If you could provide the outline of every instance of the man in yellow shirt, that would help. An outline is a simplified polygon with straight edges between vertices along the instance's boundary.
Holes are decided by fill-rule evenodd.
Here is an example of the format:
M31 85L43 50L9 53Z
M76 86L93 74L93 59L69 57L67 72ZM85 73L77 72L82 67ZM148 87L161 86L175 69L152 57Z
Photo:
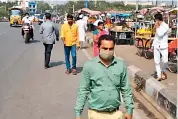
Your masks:
M74 22L73 16L69 14L68 13L67 18L68 23L64 23L61 28L61 39L63 40L64 46L65 57L67 72L66 70L66 74L69 75L71 72L72 71L73 75L76 75L77 74L76 67L77 53L76 53L79 46L80 46L79 44L79 40L78 27ZM71 69L70 62L69 58L70 60L70 52L72 56L72 70Z

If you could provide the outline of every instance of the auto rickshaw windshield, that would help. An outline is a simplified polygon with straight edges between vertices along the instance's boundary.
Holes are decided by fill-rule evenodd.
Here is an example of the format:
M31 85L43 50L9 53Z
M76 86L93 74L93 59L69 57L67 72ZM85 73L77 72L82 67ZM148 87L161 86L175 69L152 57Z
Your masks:
M10 15L21 15L22 14L21 10L11 10L10 13Z

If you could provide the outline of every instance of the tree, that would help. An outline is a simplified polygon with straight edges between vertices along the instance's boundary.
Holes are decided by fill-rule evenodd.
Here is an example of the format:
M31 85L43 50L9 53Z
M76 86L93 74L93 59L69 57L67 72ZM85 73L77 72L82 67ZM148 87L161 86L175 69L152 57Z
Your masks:
M42 12L42 13L46 11L47 10L52 10L51 6L49 4L42 1L38 1L37 10Z

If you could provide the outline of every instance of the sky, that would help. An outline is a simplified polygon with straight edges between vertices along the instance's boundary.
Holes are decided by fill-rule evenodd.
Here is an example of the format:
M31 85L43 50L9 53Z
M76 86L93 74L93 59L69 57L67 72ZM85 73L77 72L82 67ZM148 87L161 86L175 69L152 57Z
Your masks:
M52 4L53 1L54 3L55 4L63 4L67 2L68 1L70 0L41 0L39 1L44 1ZM172 0L157 0L158 2L159 3L167 1L166 2L166 3L171 4L172 2ZM156 0L138 0L137 1L142 2L148 1L147 2L149 1L150 2L154 1L152 2L155 3L156 3ZM135 1L137 0L106 0L107 1ZM15 0L0 0L1 2L8 1L17 1ZM173 0L174 2L175 5L177 1L177 0ZM95 0L88 0L91 1L95 1ZM30 0L28 1L32 1L34 0ZM97 0L96 1L100 1L101 0ZM82 1L80 0L78 0L80 1ZM85 0L82 0L83 1Z

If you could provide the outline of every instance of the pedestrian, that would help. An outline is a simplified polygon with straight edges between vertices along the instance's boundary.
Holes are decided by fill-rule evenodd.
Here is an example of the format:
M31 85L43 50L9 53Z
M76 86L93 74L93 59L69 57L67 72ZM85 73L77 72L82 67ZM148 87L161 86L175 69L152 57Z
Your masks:
M84 45L86 35L87 25L85 21L83 20L83 16L82 13L79 17L79 21L78 19L76 23L78 25L79 35L80 47L82 50L83 46L83 43Z
M53 48L53 44L55 44L55 40L59 41L58 40L59 34L58 30L55 26L51 20L51 15L50 13L46 13L45 16L46 22L43 22L40 27L40 34L44 34L42 36L43 40L43 44L45 48L45 62L44 66L46 69L51 67L50 66L50 64L49 66L50 62L51 52Z
M84 106L87 100L88 100L88 107L89 105L88 114L88 119L132 119L132 115L134 106L133 97L130 84L129 83L127 68L125 64L120 60L115 58L114 55L114 51L115 41L113 37L109 35L102 35L99 39L98 43L99 51L99 56L96 57L91 60L87 61L84 65L81 76L80 85L78 90L78 94L76 104L75 111L76 115L76 119L82 119L81 117ZM127 111L125 115L121 112L119 108L121 104L121 99L120 92L122 95L123 99L125 103L125 106Z
M94 32L93 30L93 50L94 56L98 56L99 54L98 41L99 37L102 35L109 34L104 28L104 22L100 21L97 23L95 21L95 26L97 24L98 27L97 28Z
M163 17L162 14L159 13L154 16L156 22L154 28L155 26L156 32L155 37L153 41L152 48L154 51L154 58L155 66L157 74L157 78L155 78L159 81L164 80L168 77L167 76L165 72L167 67L168 61L168 38L169 26L163 21ZM162 57L163 66L162 64L162 70L160 67L160 61Z
M74 23L74 17L70 14L68 14L67 17L67 23L64 23L61 28L61 39L63 40L64 44L64 50L65 58L66 66L67 70L66 73L68 76L71 72L72 71L72 74L75 75L77 74L76 67L77 55L77 51L80 46L79 41L79 37L78 28L77 24ZM72 70L71 69L70 60L69 62L70 56L70 52L72 56Z

